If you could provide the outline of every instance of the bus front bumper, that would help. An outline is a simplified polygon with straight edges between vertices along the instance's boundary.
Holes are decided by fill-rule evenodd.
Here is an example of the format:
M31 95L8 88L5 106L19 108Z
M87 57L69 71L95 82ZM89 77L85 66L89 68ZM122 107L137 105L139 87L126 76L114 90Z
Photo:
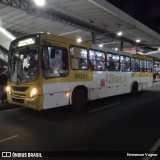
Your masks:
M27 107L37 110L42 110L41 105L41 101L42 97L41 96L37 96L32 98L25 97L21 98L11 96L7 96L7 99L8 103L16 105L21 105L19 106Z

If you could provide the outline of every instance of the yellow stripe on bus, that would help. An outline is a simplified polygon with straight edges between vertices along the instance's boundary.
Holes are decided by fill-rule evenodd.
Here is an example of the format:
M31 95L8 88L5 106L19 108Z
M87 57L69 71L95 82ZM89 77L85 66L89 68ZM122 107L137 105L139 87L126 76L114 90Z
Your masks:
M93 72L89 70L88 71L82 70L72 70L70 73L70 81L73 82L80 82L89 81L93 81Z
M136 73L132 73L132 77L153 77L153 73L143 72L134 72Z
M74 82L80 82L93 81L93 72L89 70L85 71L86 70L71 70L68 77L57 77L50 79L43 79L43 83L45 84L50 83L59 83Z

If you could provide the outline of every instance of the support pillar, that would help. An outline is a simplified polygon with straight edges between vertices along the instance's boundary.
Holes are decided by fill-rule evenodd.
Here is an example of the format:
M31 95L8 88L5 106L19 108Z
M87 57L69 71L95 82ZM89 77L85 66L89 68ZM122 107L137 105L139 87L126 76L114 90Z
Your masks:
M95 41L95 36L96 36L94 32L91 32L92 38L92 44L93 44L97 43Z
M123 43L125 42L121 41L120 46L120 51L123 51Z

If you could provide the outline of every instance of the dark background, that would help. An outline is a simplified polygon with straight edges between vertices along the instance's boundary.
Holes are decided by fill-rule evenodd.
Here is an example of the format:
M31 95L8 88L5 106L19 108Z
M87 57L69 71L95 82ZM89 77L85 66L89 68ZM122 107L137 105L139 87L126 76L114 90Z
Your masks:
M153 30L159 33L160 33L160 0L107 0L108 2L113 4L115 6L131 16L139 21Z

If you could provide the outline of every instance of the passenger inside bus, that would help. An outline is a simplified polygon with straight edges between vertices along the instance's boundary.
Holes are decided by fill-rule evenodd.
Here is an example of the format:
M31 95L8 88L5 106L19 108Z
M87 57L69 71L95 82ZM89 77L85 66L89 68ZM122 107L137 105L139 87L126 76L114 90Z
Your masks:
M87 69L87 65L84 59L80 59L80 64L79 62L80 68L81 69Z
M95 61L92 59L90 59L90 66L91 70L94 70L96 67Z
M114 62L114 69L115 71L119 71L120 68L119 63L120 62L116 62L115 64Z
M105 70L105 65L103 61L99 61L98 66L97 64L97 69L100 70Z
M29 61L29 70L37 69L38 62L36 58L35 57L31 57Z
M136 59L132 58L131 61L131 68L133 72L138 72L139 70L139 63L137 62L140 62Z
M113 71L115 69L114 64L114 62L112 58L113 57L109 57L108 64L107 62L108 67L107 65L109 71Z
M130 61L129 57L121 56L121 71L130 71Z
M48 51L46 48L44 48L43 57L44 73L45 77L56 77L67 76L68 74L68 56L67 56L68 54L66 49L58 47L54 47L54 46L52 47L48 47Z

